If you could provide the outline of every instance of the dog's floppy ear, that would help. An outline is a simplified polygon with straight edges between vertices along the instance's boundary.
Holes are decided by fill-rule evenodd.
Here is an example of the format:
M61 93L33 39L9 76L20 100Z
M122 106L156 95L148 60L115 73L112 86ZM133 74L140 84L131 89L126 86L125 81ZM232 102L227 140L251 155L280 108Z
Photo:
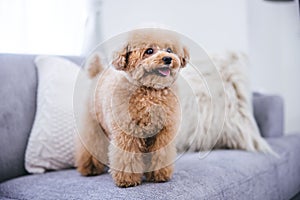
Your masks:
M182 55L180 61L181 59L181 66L182 68L186 66L186 65L189 61L190 57L188 49L185 47L183 47L183 57Z
M127 66L130 53L129 48L129 46L127 45L120 51L115 53L114 58L113 56L113 61L112 63L114 67L118 70L125 70Z

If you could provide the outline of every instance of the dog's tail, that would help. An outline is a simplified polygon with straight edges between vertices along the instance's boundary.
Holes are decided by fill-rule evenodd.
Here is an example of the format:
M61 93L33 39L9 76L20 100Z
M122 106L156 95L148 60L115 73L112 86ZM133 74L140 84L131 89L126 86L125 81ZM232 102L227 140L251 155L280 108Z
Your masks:
M91 79L95 77L100 73L105 70L104 69L104 68L101 62L101 59L99 54L98 53L94 53L94 54L90 56L90 57L87 61L85 66L85 70L87 71L89 76Z

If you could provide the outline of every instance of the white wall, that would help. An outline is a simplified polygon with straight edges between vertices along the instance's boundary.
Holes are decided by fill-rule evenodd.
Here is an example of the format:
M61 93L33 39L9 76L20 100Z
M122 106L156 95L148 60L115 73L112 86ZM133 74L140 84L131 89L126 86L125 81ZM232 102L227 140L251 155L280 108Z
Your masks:
M261 0L253 0L248 1L249 37L249 51L252 70L252 81L254 88L263 92L280 94L284 97L285 103L285 116L286 132L300 131L300 102L300 41L300 20L297 1L283 3L263 1Z
M208 51L215 52L224 51L228 49L234 49L248 52L247 31L246 0L188 0L150 0L103 0L102 14L103 36L106 39L112 36L139 26L146 24L151 24L156 23L165 25L170 28L186 35L205 47Z

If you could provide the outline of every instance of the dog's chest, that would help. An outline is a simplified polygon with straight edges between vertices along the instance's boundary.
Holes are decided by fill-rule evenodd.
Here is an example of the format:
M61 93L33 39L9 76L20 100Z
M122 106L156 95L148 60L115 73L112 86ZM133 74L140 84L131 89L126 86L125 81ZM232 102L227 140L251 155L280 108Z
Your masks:
M162 123L171 115L173 111L172 106L174 106L174 95L170 89L158 90L151 89L145 88L138 88L131 96L129 99L129 114L131 118L137 125L144 126L148 126L149 124L158 125Z
M157 90L143 87L138 87L124 81L116 82L115 87L110 87L109 94L103 95L104 93L100 93L103 97L110 96L105 100L103 105L99 107L102 110L101 115L104 120L100 123L107 127L108 132L112 133L116 130L139 137L151 137L158 133L165 127L170 127L177 123L176 122L179 115L179 102L173 88L169 88L161 90Z

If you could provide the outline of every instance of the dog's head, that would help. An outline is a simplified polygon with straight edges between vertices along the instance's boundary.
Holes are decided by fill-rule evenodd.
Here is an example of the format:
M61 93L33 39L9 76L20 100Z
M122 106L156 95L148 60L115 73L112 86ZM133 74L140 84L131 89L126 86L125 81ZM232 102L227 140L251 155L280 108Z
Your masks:
M130 81L136 84L157 89L165 88L171 86L176 79L179 72L179 69L185 67L189 59L189 55L188 51L173 34L164 32L163 33L143 30L135 31L129 38L129 41L122 50L116 53L112 63L117 70L123 70L127 75Z

